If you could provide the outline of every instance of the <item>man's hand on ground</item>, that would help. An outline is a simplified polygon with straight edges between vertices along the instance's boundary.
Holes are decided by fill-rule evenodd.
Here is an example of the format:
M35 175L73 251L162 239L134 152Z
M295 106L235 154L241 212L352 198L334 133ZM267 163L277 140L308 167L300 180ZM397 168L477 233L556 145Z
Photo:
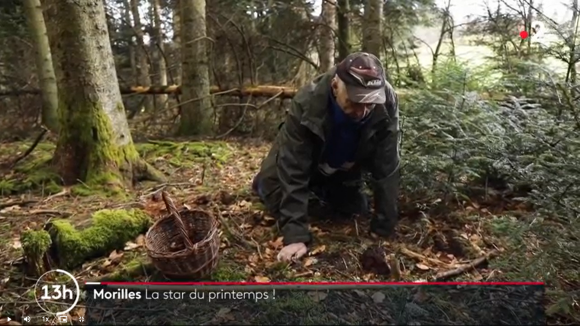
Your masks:
M282 248L277 257L278 261L294 261L299 259L306 254L308 250L306 245L303 243L294 243L286 246Z

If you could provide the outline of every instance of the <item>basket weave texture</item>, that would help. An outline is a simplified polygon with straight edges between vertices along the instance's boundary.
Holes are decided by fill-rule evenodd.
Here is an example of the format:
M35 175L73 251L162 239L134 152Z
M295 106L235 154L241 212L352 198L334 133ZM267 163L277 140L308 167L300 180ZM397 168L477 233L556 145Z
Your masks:
M193 210L183 209L178 212L167 193L163 192L163 198L170 214L159 219L147 232L145 242L148 255L157 269L167 276L197 278L202 278L212 273L217 266L219 259L219 252L220 242L217 222L213 215L203 210Z

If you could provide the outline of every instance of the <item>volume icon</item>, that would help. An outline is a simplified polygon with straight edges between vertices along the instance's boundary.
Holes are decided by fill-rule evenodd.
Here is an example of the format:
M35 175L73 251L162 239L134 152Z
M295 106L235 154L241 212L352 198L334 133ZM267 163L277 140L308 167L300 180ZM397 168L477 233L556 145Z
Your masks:
M23 319L24 321L28 323L29 322L31 321L31 317L29 316L25 316Z

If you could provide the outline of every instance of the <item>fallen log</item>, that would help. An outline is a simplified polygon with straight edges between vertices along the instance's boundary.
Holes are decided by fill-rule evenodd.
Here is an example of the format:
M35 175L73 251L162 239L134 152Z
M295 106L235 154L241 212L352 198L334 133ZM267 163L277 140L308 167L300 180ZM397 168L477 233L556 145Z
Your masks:
M279 86L262 85L258 86L250 86L241 88L225 89L221 89L215 85L210 88L210 93L216 95L242 97L246 96L263 97L277 97L283 99L291 98L296 94L297 90L296 88L285 86ZM160 86L138 86L120 87L121 93L125 95L130 94L161 95L162 94L181 94L181 85L162 85ZM20 90L4 91L0 92L0 96L14 96L30 94L40 94L40 89L28 89L26 90Z
M144 211L137 209L126 210L120 209L110 210L106 209L95 212L92 217L90 226L82 230L78 230L66 219L56 219L46 224L43 230L27 230L21 235L21 239L27 274L38 277L48 270L59 268L70 270L81 265L87 260L109 254L111 251L124 248L125 244L146 231L153 221Z
M210 93L217 96L226 96L243 97L247 96L260 97L276 97L282 99L288 99L294 97L299 89L289 86L261 85L255 86L246 86L241 88L221 89L216 86L210 86ZM126 95L134 94L145 95L181 94L181 85L156 85L152 86L120 86L121 94ZM5 96L15 96L31 94L40 94L40 89L24 89L22 90L14 90L0 91L0 97ZM483 100L490 100L499 101L504 99L510 94L496 93L481 93L479 97ZM401 97L412 95L417 90L409 89L397 89L396 92ZM434 91L433 94L455 100L451 93L443 91Z

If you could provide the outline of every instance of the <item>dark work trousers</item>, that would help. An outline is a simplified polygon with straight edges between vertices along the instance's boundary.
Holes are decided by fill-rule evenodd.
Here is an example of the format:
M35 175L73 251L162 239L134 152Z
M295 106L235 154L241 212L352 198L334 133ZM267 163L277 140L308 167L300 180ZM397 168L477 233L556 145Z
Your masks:
M311 195L309 199L309 215L322 219L348 218L354 215L368 215L369 211L369 203L368 196L362 192L363 185L362 174L358 171L352 171L346 172L340 171L330 176L325 176L318 171L313 171L309 184ZM254 177L252 187L253 191L264 201L263 195L261 194L259 174Z

